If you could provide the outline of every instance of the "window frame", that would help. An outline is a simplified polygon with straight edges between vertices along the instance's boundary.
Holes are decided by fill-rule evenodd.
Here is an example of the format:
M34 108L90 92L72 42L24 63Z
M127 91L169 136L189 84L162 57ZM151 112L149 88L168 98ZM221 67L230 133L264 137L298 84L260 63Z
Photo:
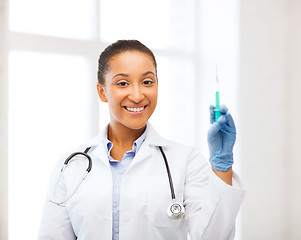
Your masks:
M0 48L2 53L0 59L0 70L2 67L2 72L0 72L1 89L0 108L3 114L0 119L1 135L0 139L2 143L0 149L0 169L1 183L0 206L2 214L0 216L0 238L4 239L8 239L8 172L8 105L8 60L10 52L15 51L30 51L34 52L73 55L81 56L87 59L90 75L88 80L90 93L95 91L97 62L98 54L108 43L101 40L100 35L100 12L101 0L92 0L95 10L93 13L93 23L95 27L91 39L87 40L71 39L42 35L32 34L28 33L14 32L9 29L8 15L9 11L9 0L0 0L0 35L4 36L0 41ZM201 66L204 60L204 56L202 56L201 37L201 33L200 29L202 20L200 17L199 11L202 6L203 1L194 0L195 28L195 41L194 51L190 52L179 49L152 49L156 55L160 55L169 58L179 58L191 60L195 63L195 76L202 76L202 70ZM88 100L87 114L89 115L89 126L87 136L92 138L99 130L99 125L100 119L99 114L100 108L94 93ZM206 84L202 81L195 81L195 100L198 104L203 101L202 95L198 94L200 89ZM204 132L201 136L195 133L200 133L204 130L199 123L195 125L194 142L204 142ZM200 111L200 106L195 103L196 122L204 122L202 114L205 106L202 106L202 111Z

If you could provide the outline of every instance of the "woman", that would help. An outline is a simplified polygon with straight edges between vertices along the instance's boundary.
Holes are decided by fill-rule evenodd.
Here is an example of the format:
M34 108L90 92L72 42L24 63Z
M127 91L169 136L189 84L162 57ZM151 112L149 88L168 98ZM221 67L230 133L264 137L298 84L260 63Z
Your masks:
M112 44L103 51L99 58L98 81L97 88L100 99L108 104L110 115L110 123L98 136L79 149L79 151L87 151L92 160L93 166L91 171L72 196L61 205L56 199L66 199L76 187L80 175L78 170L86 167L87 159L80 155L65 170L62 179L58 181L62 164L65 160L60 160L51 178L48 197L46 202L39 233L39 239L107 239L134 240L138 239L165 240L187 239L188 232L191 240L210 239L233 239L235 230L234 223L245 191L240 179L232 170L233 157L232 151L235 140L235 127L231 116L224 106L221 110L221 118L214 124L214 111L211 105L211 117L212 125L208 134L211 169L200 152L193 148L169 141L159 136L148 122L157 105L158 85L156 59L151 51L137 40L122 40ZM165 155L168 163L173 185L169 183ZM171 191L173 187L176 199L172 200ZM173 202L177 203L176 207L170 207ZM173 216L171 209L176 211Z

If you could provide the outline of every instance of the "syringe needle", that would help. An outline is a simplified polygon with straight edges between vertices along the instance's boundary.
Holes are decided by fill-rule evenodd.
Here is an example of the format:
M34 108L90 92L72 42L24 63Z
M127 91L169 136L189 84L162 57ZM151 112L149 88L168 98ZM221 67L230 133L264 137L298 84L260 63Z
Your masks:
M219 99L220 101L219 96L219 81L217 71L217 64L216 67L216 92L215 96L216 104L214 111L215 111L215 117L216 123L217 121L220 116L220 103Z

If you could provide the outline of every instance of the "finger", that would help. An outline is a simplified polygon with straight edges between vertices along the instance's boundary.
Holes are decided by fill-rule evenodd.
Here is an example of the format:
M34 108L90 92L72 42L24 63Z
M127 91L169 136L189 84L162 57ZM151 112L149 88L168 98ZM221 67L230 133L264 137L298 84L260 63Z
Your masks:
M213 104L210 104L209 108L210 112L214 111L214 107L215 108Z
M211 123L215 122L215 118L214 105L211 104L209 108L210 112L210 121Z
M210 114L210 116L214 116L215 112L214 111L215 108L214 105L211 104L209 108Z
M228 108L224 105L220 105L220 111L222 115L224 115L228 112Z
M217 119L218 123L223 124L225 124L227 121L226 117L223 115L221 115L218 119L218 121Z
M217 122L214 122L209 129L208 134L208 138L213 137L218 133L221 128L221 124Z
M218 120L218 122L221 126L220 131L227 133L234 134L232 133L236 134L236 130L233 119L232 119L231 115L227 112L227 114L225 115L221 115ZM230 127L229 122L229 120L231 125ZM228 120L227 115L229 118ZM230 118L229 116L230 115Z
M229 127L234 128L235 128L235 124L233 119L230 113L228 112L227 111L226 117L227 123Z
M234 121L230 113L228 111L226 115L221 115L221 116L218 120L218 121L221 125L221 129L220 130L226 133L232 134L236 134L236 130L235 126Z

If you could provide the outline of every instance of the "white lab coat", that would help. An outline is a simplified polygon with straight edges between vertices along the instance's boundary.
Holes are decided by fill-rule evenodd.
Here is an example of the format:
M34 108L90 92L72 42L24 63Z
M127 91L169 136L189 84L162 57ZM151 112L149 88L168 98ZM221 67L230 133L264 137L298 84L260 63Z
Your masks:
M227 185L215 175L200 152L193 148L167 140L159 136L149 123L148 132L145 140L122 179L120 197L120 211L119 240L186 240L188 231L192 240L208 239L213 240L233 239L235 231L235 219L239 210L245 191L245 186L234 172L233 177L233 187ZM105 130L79 150L84 151L85 147L92 146L89 154L92 158L93 164L92 169L77 191L67 203L65 207L61 207L53 203L46 201L39 232L39 240L61 239L68 240L74 239L87 240L107 240L112 239L112 176L104 142ZM66 170L62 181L59 185L56 194L56 198L63 198L74 189L81 175L78 171L87 167L88 160L79 155ZM186 210L184 217L180 219L172 219L167 216L167 208L171 203L171 195L167 173L163 158L157 146L162 146L167 157L175 190L177 201L182 202ZM64 160L63 158L55 168L51 179L47 199L52 198L59 173Z

